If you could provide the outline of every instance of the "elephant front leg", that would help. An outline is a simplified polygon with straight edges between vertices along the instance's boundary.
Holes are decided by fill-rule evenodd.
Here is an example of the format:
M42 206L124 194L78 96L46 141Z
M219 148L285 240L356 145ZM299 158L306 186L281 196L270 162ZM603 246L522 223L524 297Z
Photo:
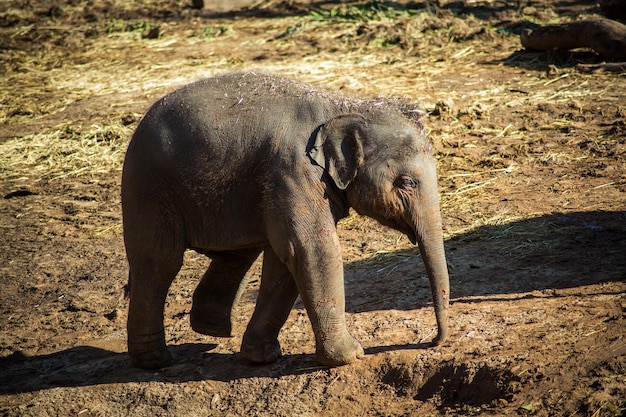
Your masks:
M190 315L190 322L193 330L202 334L218 337L232 337L231 313L233 305L240 296L243 285L243 278L261 252L258 248L231 252L223 252L212 254L211 264L194 292L192 309Z
M334 223L332 217L325 221L297 224L305 230L295 230L290 239L284 240L272 240L271 242L276 251L292 273L312 326L316 341L316 356L319 363L324 365L335 366L352 363L364 355L364 350L358 341L349 334L345 318L345 301L343 263Z
M290 272L270 247L264 251L263 268L260 288L255 310L243 338L241 349L243 357L253 362L262 363L271 363L280 357L282 353L278 339L278 335L288 317L298 295L297 287Z
M351 363L364 356L364 351L360 343L348 333L345 317L345 303L343 283L343 272L341 272L341 279L331 278L328 283L323 277L319 285L310 286L305 282L301 284L301 294L314 331L316 343L316 358L320 364L330 366L337 366Z
M345 316L345 300L343 262L341 257L338 237L335 230L328 227L317 228L319 239L307 242L303 242L302 253L297 255L295 259L302 259L293 267L297 270L296 279L300 294L307 311L316 338L316 358L321 365L336 366L347 364L355 361L364 355L364 351L361 345L348 331Z

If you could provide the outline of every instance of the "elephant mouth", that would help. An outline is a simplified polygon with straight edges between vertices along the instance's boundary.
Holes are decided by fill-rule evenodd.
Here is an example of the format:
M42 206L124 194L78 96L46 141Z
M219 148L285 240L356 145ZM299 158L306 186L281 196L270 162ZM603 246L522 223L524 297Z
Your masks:
M412 244L415 245L417 244L417 236L415 228L410 225L410 224L401 221L399 222L398 223L399 227L397 227L397 231L398 230L405 234Z
M406 234L408 238L414 246L415 245L417 244L417 237L414 231L411 230L406 233Z
M394 229L399 231L405 234L412 244L417 244L417 235L415 230L412 226L407 223L403 221L399 221L395 219L386 218L378 220L383 224Z
M406 227L407 228L401 231L406 235L413 245L416 245L417 243L417 237L415 232L414 229L407 225Z

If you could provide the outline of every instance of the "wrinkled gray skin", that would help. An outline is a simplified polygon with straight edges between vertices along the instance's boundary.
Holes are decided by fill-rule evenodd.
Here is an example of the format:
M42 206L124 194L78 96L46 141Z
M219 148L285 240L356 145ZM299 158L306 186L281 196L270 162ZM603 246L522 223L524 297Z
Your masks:
M140 123L129 146L124 164L122 183L124 237L130 269L129 282L128 349L133 365L150 370L172 363L164 338L163 312L167 290L182 266L184 251L189 247L213 259L194 293L190 318L192 328L201 334L231 337L231 312L252 262L264 252L261 284L256 307L243 338L241 354L253 362L272 362L282 354L277 336L299 294L304 303L315 335L317 360L324 365L348 364L365 354L360 344L350 335L346 327L343 265L336 228L337 221L347 215L350 207L406 234L413 243L418 243L430 281L438 327L434 345L444 341L448 327L449 283L444 251L434 158L417 112L404 112L398 104L350 99L279 77L250 73L236 73L196 82L164 97L150 109Z

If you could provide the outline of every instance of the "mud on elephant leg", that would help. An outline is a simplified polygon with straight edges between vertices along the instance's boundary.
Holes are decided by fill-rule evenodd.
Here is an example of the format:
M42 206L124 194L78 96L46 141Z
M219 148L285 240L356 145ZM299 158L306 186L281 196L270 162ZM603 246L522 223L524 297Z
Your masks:
M241 349L242 356L250 361L260 363L271 363L280 357L282 353L278 338L278 334L288 317L298 295L297 287L289 270L279 259L271 248L267 248L264 253L263 268L261 283L255 310L243 338Z
M246 249L232 252L219 252L211 255L212 260L208 269L193 294L193 303L190 315L191 328L195 331L202 334L218 337L232 337L231 311L234 304L239 297L244 286L243 280L247 272L262 251L258 249Z

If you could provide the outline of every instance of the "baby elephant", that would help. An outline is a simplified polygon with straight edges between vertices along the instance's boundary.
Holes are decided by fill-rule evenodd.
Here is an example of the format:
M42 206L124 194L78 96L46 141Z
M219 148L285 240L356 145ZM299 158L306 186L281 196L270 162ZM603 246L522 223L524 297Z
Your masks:
M414 243L418 243L429 277L438 327L435 345L445 340L448 328L449 282L444 250L434 157L420 118L420 113L392 100L367 101L352 99L280 77L249 72L228 74L195 82L160 99L143 117L130 143L123 167L122 194L124 237L129 265L128 349L133 365L151 370L171 364L171 356L166 347L163 320L164 305L169 286L182 266L184 250L191 248L213 260L194 292L190 317L192 329L202 334L223 337L231 337L231 312L249 267L263 253L262 275L256 308L243 337L241 354L253 362L269 363L281 356L278 334L300 294L315 335L317 360L325 366L348 364L365 354L359 342L350 335L346 327L343 265L336 225L351 208L405 234Z

